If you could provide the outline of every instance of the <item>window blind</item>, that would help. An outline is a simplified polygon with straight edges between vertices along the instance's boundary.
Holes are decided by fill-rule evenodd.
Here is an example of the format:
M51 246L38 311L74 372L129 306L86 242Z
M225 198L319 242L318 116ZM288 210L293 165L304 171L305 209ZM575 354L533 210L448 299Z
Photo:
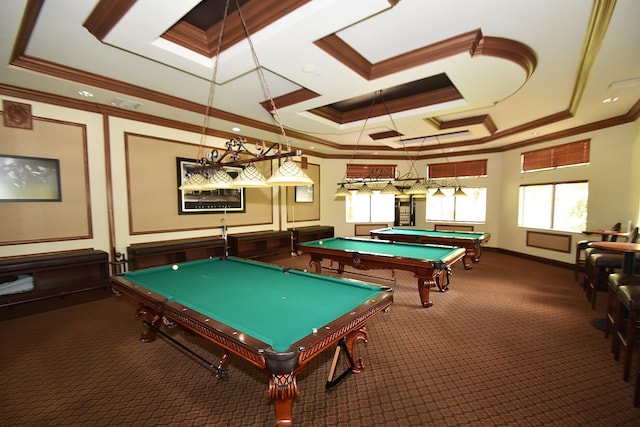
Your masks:
M523 153L522 156L522 172L537 170L573 165L584 164L589 163L590 151L590 140L585 140L574 142Z
M433 164L428 165L428 177L433 179L440 178L474 177L479 176L487 176L487 159L481 159L483 160L478 160L458 162L452 162Z
M370 179L374 180L379 179L392 179L396 178L396 165L366 164L347 164L346 172L346 179Z

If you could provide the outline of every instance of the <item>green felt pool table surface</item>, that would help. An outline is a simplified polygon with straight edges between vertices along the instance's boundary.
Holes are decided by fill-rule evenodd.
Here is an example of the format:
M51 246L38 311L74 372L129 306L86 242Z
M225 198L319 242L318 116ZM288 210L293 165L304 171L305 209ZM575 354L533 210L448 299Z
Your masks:
M491 236L490 233L465 231L446 231L403 228L383 228L370 231L370 237L397 242L403 242L429 244L451 245L465 248L466 252L463 262L466 269L472 269L472 263L479 262L482 250L482 245L488 242Z
M453 239L464 239L481 240L486 239L487 233L479 232L453 231L440 231L434 230L412 229L385 228L384 229L373 230L372 233L389 234L396 234L420 236L437 237Z
M368 341L367 322L379 313L387 311L393 301L393 290L389 287L374 285L358 281L333 278L234 257L220 257L134 271L110 277L114 290L139 302L135 316L144 318L146 327L139 340L150 343L159 334L171 340L169 335L160 331L160 327L175 324L221 347L224 352L216 369L218 373L225 372L223 365L231 353L247 361L269 376L267 396L274 404L276 425L291 425L294 398L299 394L296 376L315 357L334 345L350 357L345 357L346 371L326 383L334 385L349 373L360 373L364 371L362 359L355 356L356 343ZM335 350L333 366L337 363L339 351Z
M308 250L314 248L323 248L343 251L348 252L355 252L385 256L403 258L438 261L446 258L459 251L456 247L437 245L422 245L418 244L397 242L394 243L378 240L351 238L340 238L338 237L302 243L302 246Z
M300 244L300 248L310 256L309 268L321 275L323 267L322 263L325 259L338 263L337 274L344 274L346 265L359 270L403 270L413 272L418 280L418 289L421 303L425 308L434 305L429 296L429 288L436 287L441 291L445 291L449 284L449 278L452 265L465 256L465 249L453 246L443 245L394 242L387 240L337 237Z
M163 297L168 301L175 301L200 313L236 329L268 344L276 351L286 351L291 345L312 332L313 328L319 329L347 312L384 292L381 287L362 282L341 280L236 258L230 257L225 259L216 258L177 264L176 271L171 265L125 273L123 278ZM296 321L283 322L283 316Z

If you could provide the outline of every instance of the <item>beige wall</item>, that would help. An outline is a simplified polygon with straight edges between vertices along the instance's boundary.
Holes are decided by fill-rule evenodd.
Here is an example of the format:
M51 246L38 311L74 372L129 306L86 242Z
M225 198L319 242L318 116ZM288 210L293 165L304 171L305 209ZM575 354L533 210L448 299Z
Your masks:
M60 241L0 246L0 257L88 248L93 248L108 251L109 247L108 220L108 214L106 198L106 179L103 124L101 115L17 98L3 96L2 99L31 104L33 116L64 122L82 124L86 126L88 170L90 189L92 236L88 238ZM5 154L13 154L4 152L4 146L0 150ZM1 203L0 209L7 209ZM80 209L85 209L81 205Z
M500 248L571 263L576 258L574 253L568 254L525 246L527 228L517 227L518 211L518 190L520 184L526 184L584 180L589 180L589 195L587 227L593 229L605 229L619 221L626 225L627 221L637 216L637 206L634 210L631 206L630 182L632 150L636 131L633 123L557 140L532 147L540 148L591 138L590 164L582 167L572 167L524 174L520 174L520 154L524 151L530 151L532 146L507 152L502 155L503 172L501 186L497 189L502 195L500 218L500 226L501 234L499 244ZM573 233L573 241L586 238L581 233Z
M629 217L633 222L635 224L640 224L640 120L637 120L634 125L633 138L633 145L631 157L631 171L629 179L629 199L630 203L629 208L630 212Z
M493 234L489 246L571 263L574 255L529 247L525 246L526 230L517 226L518 186L525 183L588 179L590 183L590 195L588 227L605 228L618 221L640 223L640 137L640 120L635 123L614 127L502 153L449 158L456 161L488 158L488 177L464 181L465 185L486 185L488 189L487 222L475 228ZM32 104L33 116L85 125L87 132L87 139L93 236L88 239L0 246L0 256L7 256L75 249L90 247L110 251L109 234L109 214L106 195L107 183L103 119L102 115L9 97L2 98ZM211 228L132 235L129 229L129 212L126 175L125 133L133 133L194 145L194 153L201 138L198 134L116 118L107 118L112 173L114 230L117 250L125 251L128 244L216 235L220 234L220 221L212 221ZM272 223L231 228L231 233L285 229L289 227L321 224L335 226L337 236L353 236L353 224L346 224L344 200L333 198L338 182L342 181L347 160L330 160L309 156L307 161L320 166L320 221L288 222L284 192L277 188L271 190L274 203L271 209ZM520 155L522 151L579 140L591 138L591 164L584 167L561 169L524 175L520 175ZM417 201L417 227L433 228L433 224L425 221L424 201ZM222 146L223 139L207 138L206 145ZM418 161L414 167L423 175L428 161ZM409 161L398 161L398 167L402 174L409 169ZM575 232L573 241L585 237ZM360 161L356 163L376 163L371 161ZM380 160L388 164L390 160Z
M327 201L322 217L324 224L330 224L336 226L336 235L343 236L352 236L354 232L354 225L345 223L345 198L334 198L333 195L337 188L337 183L343 181L345 168L349 160L331 160L331 167L326 169L323 175L324 184L323 199ZM485 186L490 189L498 186L501 180L501 166L500 155L495 154L480 156L463 156L450 159L450 161L462 161L483 158L488 159L488 176L483 178L471 178L462 180L462 185L469 186ZM487 220L485 224L476 224L476 229L493 234L489 246L497 246L495 243L499 237L499 210L501 195L499 191L488 190L487 199ZM425 200L417 198L416 203L416 228L422 228L433 229L435 223L426 221ZM353 161L353 163L377 163L382 164L397 163L400 175L409 171L410 162L406 160L395 161L385 160L367 160L365 161ZM414 169L423 178L426 174L427 164L439 162L441 160L423 160L415 162ZM393 225L392 221L389 225Z

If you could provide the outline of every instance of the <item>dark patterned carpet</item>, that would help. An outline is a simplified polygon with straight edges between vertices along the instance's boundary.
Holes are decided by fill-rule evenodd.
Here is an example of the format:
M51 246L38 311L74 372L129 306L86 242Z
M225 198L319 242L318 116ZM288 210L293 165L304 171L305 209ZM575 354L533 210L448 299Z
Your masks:
M466 271L459 262L454 268L449 292L432 294L433 308L420 307L416 280L408 273L397 271L394 303L389 313L377 316L369 323L370 341L358 347L367 367L364 373L350 376L330 392L324 388L333 350L326 351L301 372L298 378L300 393L293 406L295 425L310 426L640 426L640 410L632 406L633 383L623 382L621 362L614 361L602 332L591 325L593 317L603 317L605 297L598 298L598 309L593 311L569 269L550 266L487 250L472 270ZM206 364L162 338L146 345L138 342L142 322L134 318L135 304L125 296L107 299L22 318L0 322L0 426L272 426L274 410L266 396L267 378L242 360L232 356L227 377L218 380ZM172 328L171 334L215 363L222 351L207 342ZM306 255L276 263L306 269ZM380 271L374 273L390 279L390 272Z

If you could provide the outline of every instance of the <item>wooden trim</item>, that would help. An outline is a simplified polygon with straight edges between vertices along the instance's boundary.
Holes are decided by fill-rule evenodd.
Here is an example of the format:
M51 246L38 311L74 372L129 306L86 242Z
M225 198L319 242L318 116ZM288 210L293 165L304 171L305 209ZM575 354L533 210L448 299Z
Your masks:
M297 90L283 95L278 97L273 98L273 102L276 106L276 108L282 108L302 102L321 96L317 93L305 88L302 88ZM270 100L267 100L260 103L263 108L268 111L272 111L273 107Z
M524 69L527 74L527 79L532 75L537 65L537 59L535 54L529 47L522 43L512 40L503 38L486 36L481 39L476 52L477 55L483 55L501 58L515 63Z
M370 74L372 65L365 57L361 55L349 45L345 42L335 33L334 33L313 42L315 45L358 74L367 80L371 80Z
M441 121L434 118L430 118L435 122L435 126L440 130L452 129L457 128L463 127L478 126L482 126L486 129L489 134L493 134L497 131L497 127L490 115L482 115L478 116L475 116L445 121Z
M324 106L309 110L309 112L336 123L341 124L349 123L373 117L380 117L392 113L396 113L413 109L462 99L462 96L455 87L450 86L432 90L381 103L376 103L370 106L368 105L355 109L345 111L341 111L330 105Z
M121 19L129 10L135 4L137 0L101 0L94 8L89 16L82 25L95 37L101 41Z
M0 94L90 112L105 114L109 116L197 133L202 133L202 126L195 125L137 112L125 110L60 96L34 90L0 84ZM633 122L640 117L640 101L638 101L631 110L624 114L616 117L529 139L499 147L472 149L446 153L448 157L454 157L506 152L555 140L574 136L622 125ZM435 146L405 147L405 153L398 155L384 153L398 150L377 145L346 145L342 146L338 144L294 131L287 130L287 135L291 138L300 139L343 151L345 154L327 154L306 149L304 153L324 159L379 160L402 161L406 160L406 152L415 152L435 149ZM470 147L483 144L489 140L479 140L447 144L441 144L441 148L460 147ZM210 136L214 136L229 139L238 135L214 129L207 129L205 133ZM415 160L442 159L441 153L416 155ZM363 150L373 150L380 151L379 155L367 154L353 154L356 148ZM540 124L550 124L559 120L547 120ZM502 138L506 134L502 134L491 140ZM527 125L518 128L529 128ZM278 129L276 133L280 134Z
M23 129L9 137L5 127L0 127L0 131L4 154L12 155L25 155L58 159L60 163L61 200L53 203L43 202L3 202L3 206L0 210L0 245L32 244L33 243L90 239L94 238L88 151L87 124L37 117L33 118L33 129L26 133ZM21 227L12 226L16 215L20 217ZM61 227L53 227L55 221ZM63 224L59 223L62 218L66 220Z
M564 234L534 231L532 230L527 230L526 235L526 246L550 250L566 253L571 253L571 248L572 236Z
M183 20L178 21L175 25L164 33L161 37L185 48L209 57L216 56L221 28L223 24L224 5L220 8L221 18L216 22L211 22L207 29L203 30ZM305 5L311 0L291 0L287 1L275 0L251 0L241 6L242 16L250 33L255 33ZM247 37L240 15L237 10L229 10L224 25L224 36L222 40L221 50L227 49Z
M84 83L111 91L117 92L186 110L204 114L204 106L177 98L131 85L126 85L116 81L25 55L25 51L44 0L28 0L10 60L11 65L58 78ZM417 152L430 150L466 147L457 151L449 153L449 157L505 152L520 148L633 122L640 117L640 101L636 102L630 110L618 116L549 134L494 148L481 148L484 144L514 135L523 133L529 130L572 118L572 106L575 102L575 95L571 104L566 110L557 112L525 124L493 133L489 137L461 142L444 143L439 146L407 147L406 152ZM99 111L114 116L182 129L190 130L195 126L163 118L127 111L117 111L116 109L36 91L4 85L0 85L0 91L4 94L94 112ZM315 136L289 130L288 136L343 151L345 154L328 154L307 152L323 159L340 159L351 158L355 146L343 146ZM280 134L280 130L275 126L224 113L215 109L210 109L211 116ZM369 145L359 145L360 150L374 150L382 153L376 156L370 155L356 156L357 159L383 159L394 160L394 148ZM441 154L417 155L416 160L423 160L441 157ZM526 53L520 52L512 60L517 63L523 61L517 57L526 57ZM479 42L469 46L471 52L477 53ZM218 136L215 130L207 129L207 134ZM606 19L607 12L600 11L601 20ZM482 46L481 53L492 46ZM398 0L389 0L390 4L395 5ZM591 64L584 59L585 54L582 59L586 66ZM125 5L128 0L116 0ZM343 56L347 57L352 53L346 52ZM515 47L512 51L519 52Z
M30 37L34 30L36 22L44 3L44 0L29 0L26 6L11 56L9 63L12 64L19 57L23 56L30 38Z
M427 46L372 64L334 33L315 41L314 44L367 80L373 80L417 66L436 61L462 53L468 53L472 56L479 55L498 57L515 63L523 68L527 74L527 79L531 76L537 65L537 60L534 52L527 46L517 41L501 38L484 36L479 28Z
M477 29L454 36L448 39L439 41L430 45L424 46L394 57L384 60L372 65L370 76L371 80L379 78L415 67L421 65L433 62L459 54L464 53L468 53L473 56L483 36L481 30Z

